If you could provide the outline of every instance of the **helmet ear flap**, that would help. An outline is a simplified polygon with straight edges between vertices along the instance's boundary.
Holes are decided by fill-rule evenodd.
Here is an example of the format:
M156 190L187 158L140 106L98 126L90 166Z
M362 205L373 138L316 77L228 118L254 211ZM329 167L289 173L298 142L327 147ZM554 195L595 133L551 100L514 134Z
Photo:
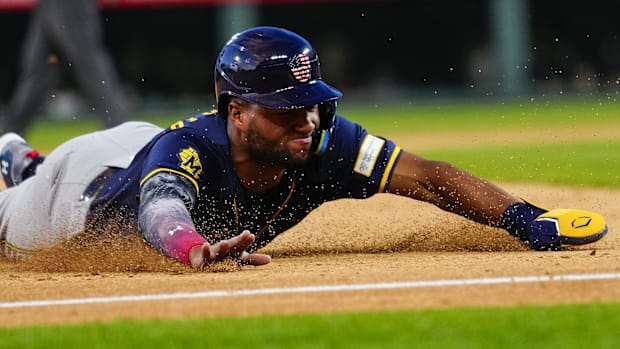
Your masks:
M313 153L320 154L324 153L333 127L335 115L337 104L337 100L331 100L323 102L318 105L320 124L319 129L313 134L311 150Z
M223 94L218 97L217 105L218 115L219 115L225 119L228 117L228 103L229 105L231 95L229 94Z
M322 130L330 129L332 127L335 115L337 104L337 100L327 101L323 102L318 105L320 124L319 129Z

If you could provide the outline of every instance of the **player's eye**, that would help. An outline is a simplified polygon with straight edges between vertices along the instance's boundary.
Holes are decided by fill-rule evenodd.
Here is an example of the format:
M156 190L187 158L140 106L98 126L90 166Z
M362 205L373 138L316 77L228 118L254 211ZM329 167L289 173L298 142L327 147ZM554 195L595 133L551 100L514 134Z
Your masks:
M318 105L314 104L316 105L309 106L304 109L308 112L317 112L318 110Z

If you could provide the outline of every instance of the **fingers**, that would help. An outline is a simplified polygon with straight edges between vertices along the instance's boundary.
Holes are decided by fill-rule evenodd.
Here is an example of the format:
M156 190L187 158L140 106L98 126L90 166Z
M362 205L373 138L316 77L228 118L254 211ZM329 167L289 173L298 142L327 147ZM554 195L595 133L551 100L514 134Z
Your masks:
M271 262L271 258L269 255L263 254L255 254L257 253L250 254L246 252L243 252L241 259L243 263L249 265L258 266L267 264Z
M201 246L199 252L192 254L190 259L193 267L198 268L203 268L214 261L221 260L229 256L240 260L243 264L259 266L267 264L271 262L271 257L264 254L251 254L245 251L255 242L255 235L246 230L231 239L223 240L213 245L205 243Z
M228 254L235 257L241 257L242 253L247 249L254 243L255 239L255 235L250 233L248 230L244 230L242 233L228 240L229 247Z
M211 253L211 248L210 243L206 242L201 245L193 247L189 253L189 257L190 263L193 268L201 269L212 260L210 259Z
M228 254L228 249L229 251L230 247L228 243L228 240L223 240L213 245L210 251L209 255L207 255L208 259L208 263L221 259L225 258Z
M250 247L255 240L255 236L246 230L240 234L230 239L223 240L214 245L211 249L210 261L224 258L228 256L239 258L246 249Z

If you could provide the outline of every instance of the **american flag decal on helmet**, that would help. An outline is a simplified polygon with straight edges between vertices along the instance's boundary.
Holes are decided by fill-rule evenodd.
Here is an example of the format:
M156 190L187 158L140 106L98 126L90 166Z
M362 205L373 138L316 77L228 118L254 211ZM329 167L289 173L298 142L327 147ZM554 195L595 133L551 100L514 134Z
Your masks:
M293 57L289 63L289 65L294 76L298 81L302 82L306 82L310 79L311 75L311 69L310 60L308 56L304 54L299 54Z

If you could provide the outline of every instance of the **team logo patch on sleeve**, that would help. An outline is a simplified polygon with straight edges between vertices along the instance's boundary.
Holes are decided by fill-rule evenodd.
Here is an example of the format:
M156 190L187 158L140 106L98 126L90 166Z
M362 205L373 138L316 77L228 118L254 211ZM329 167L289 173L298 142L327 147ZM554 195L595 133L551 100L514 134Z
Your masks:
M179 167L183 169L188 172L196 179L198 179L203 170L201 162L197 151L191 147L183 149L177 154L180 161Z
M362 143L358 152L357 159L354 166L354 171L369 178L373 170L378 157L386 141L376 136L368 135L364 139Z

